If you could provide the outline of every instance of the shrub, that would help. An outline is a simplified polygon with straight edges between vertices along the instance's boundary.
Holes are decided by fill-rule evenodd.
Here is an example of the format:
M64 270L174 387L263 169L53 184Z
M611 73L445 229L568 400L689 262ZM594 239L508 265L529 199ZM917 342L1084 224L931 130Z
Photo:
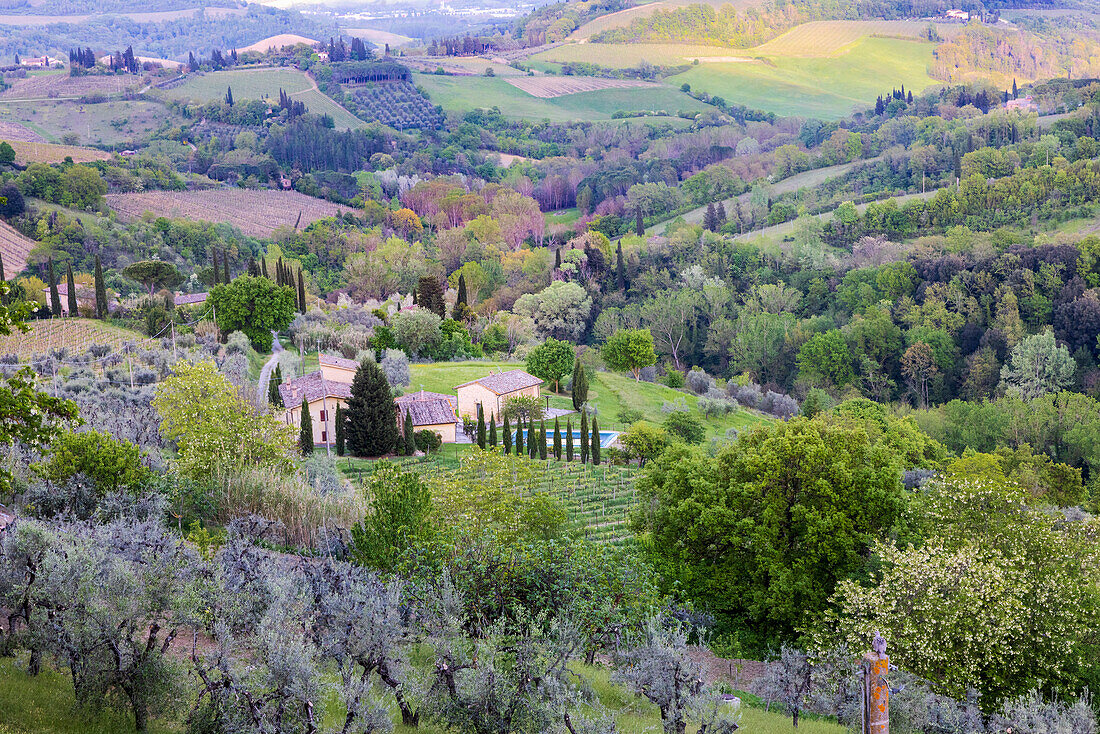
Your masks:
M641 411L628 408L624 408L619 411L616 417L619 422L629 425L637 422L643 419L643 415Z
M690 444L699 444L703 442L706 434L705 429L699 421L692 414L682 411L676 411L669 414L664 421L664 426L667 431Z
M399 349L386 349L380 365L391 387L404 387L410 384L411 380L408 357Z
M699 395L705 394L714 384L714 380L703 371L696 368L691 370L687 375L686 380L688 387L695 393Z
M428 429L424 429L416 432L415 437L415 442L418 450L422 451L428 455L441 447L442 441L438 434Z
M250 343L247 335L240 331L235 331L230 333L227 339L225 347L226 353L230 355L235 354L246 354L250 347Z
M663 382L667 387L674 388L682 388L685 384L685 378L682 372L670 368L664 376Z

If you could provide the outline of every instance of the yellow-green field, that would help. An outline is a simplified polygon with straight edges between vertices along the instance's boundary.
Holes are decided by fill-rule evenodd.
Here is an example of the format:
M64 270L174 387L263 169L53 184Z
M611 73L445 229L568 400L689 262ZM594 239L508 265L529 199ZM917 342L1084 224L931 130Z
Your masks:
M673 115L682 110L701 111L712 108L680 92L678 88L663 86L629 89L611 89L573 94L550 98L535 97L498 78L463 76L439 76L428 74L414 74L414 83L428 94L433 104L439 105L448 111L466 112L473 109L499 107L506 116L528 119L547 119L554 122L610 120L615 111L663 111ZM665 118L678 125L688 123L678 118Z
M578 28L569 38L574 39L585 39L603 31L628 26L634 19L647 17L659 10L666 11L687 5L700 2L718 7L726 5L732 5L739 9L758 6L763 4L762 0L659 0L655 2L642 3L621 11L598 17Z
M332 115L338 128L344 129L365 126L363 122L318 90L312 79L303 72L289 69L243 69L214 72L192 76L179 86L171 89L160 90L156 93L169 99L183 100L204 103L224 99L227 89L232 88L234 100L269 99L278 100L280 89L285 91L297 101L303 102L311 113Z

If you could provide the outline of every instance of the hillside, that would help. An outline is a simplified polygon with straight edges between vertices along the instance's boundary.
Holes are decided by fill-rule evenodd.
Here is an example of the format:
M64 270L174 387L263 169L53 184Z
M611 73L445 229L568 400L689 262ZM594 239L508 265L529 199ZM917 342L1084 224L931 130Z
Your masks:
M237 49L238 53L253 51L263 53L273 49L278 50L288 46L293 46L299 44L305 44L311 46L317 45L318 41L295 34L279 34L261 40L247 46Z
M0 222L0 253L3 259L5 276L10 279L17 273L25 269L26 265L26 260L31 250L38 246L38 243L24 236L5 222Z

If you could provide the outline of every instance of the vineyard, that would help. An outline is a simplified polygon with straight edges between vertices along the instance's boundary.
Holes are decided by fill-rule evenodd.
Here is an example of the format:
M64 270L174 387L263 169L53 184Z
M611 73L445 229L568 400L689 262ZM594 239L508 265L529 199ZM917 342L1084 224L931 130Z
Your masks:
M34 142L44 142L45 140L40 134L16 122L0 121L0 140L11 142L17 141Z
M26 322L31 331L24 333L16 331L9 335L0 336L0 355L15 354L23 362L37 356L47 354L54 350L64 348L71 354L84 354L91 346L108 345L117 350L127 343L140 344L153 341L135 332L105 324L93 319L58 319L52 319Z
M508 83L533 96L541 98L552 98L571 94L609 89L644 88L656 88L655 84L643 81L571 76L526 76L507 78Z
M176 192L162 191L107 195L107 203L123 220L132 221L142 217L147 212L159 216L231 224L247 235L257 237L269 237L280 226L303 228L316 220L356 211L349 207L339 205L292 191L254 190L224 188L199 191Z
M378 122L399 129L416 128L437 129L443 125L443 116L410 82L396 81L392 82L372 83L348 88L358 107L358 114L361 119Z
M543 493L558 500L567 512L570 523L583 533L587 539L618 544L629 542L632 537L629 515L639 502L634 485L640 471L633 467L558 462L552 459L545 461L517 457L511 474L514 480L509 489L522 496ZM483 481L476 465L465 461L454 462L443 459L444 452L427 458L398 460L403 469L416 472L431 486L472 487ZM359 463L344 472L356 483L362 482L381 462ZM502 473L496 471L492 480L499 481Z
M25 268L28 255L39 243L26 237L7 224L0 222L0 256L2 256L5 274L9 279Z

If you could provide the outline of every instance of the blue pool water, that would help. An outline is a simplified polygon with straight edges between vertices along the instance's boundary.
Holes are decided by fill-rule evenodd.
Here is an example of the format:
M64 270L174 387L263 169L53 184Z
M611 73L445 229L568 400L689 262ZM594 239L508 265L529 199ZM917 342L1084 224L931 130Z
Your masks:
M612 444L621 433L617 431L599 431L600 439L600 447L606 448ZM573 431L574 445L579 452L581 436L580 431ZM552 427L547 427L547 445L553 447L553 431ZM563 451L567 438L566 433L563 429L562 434L562 439ZM524 429L524 443L527 444L527 431Z

